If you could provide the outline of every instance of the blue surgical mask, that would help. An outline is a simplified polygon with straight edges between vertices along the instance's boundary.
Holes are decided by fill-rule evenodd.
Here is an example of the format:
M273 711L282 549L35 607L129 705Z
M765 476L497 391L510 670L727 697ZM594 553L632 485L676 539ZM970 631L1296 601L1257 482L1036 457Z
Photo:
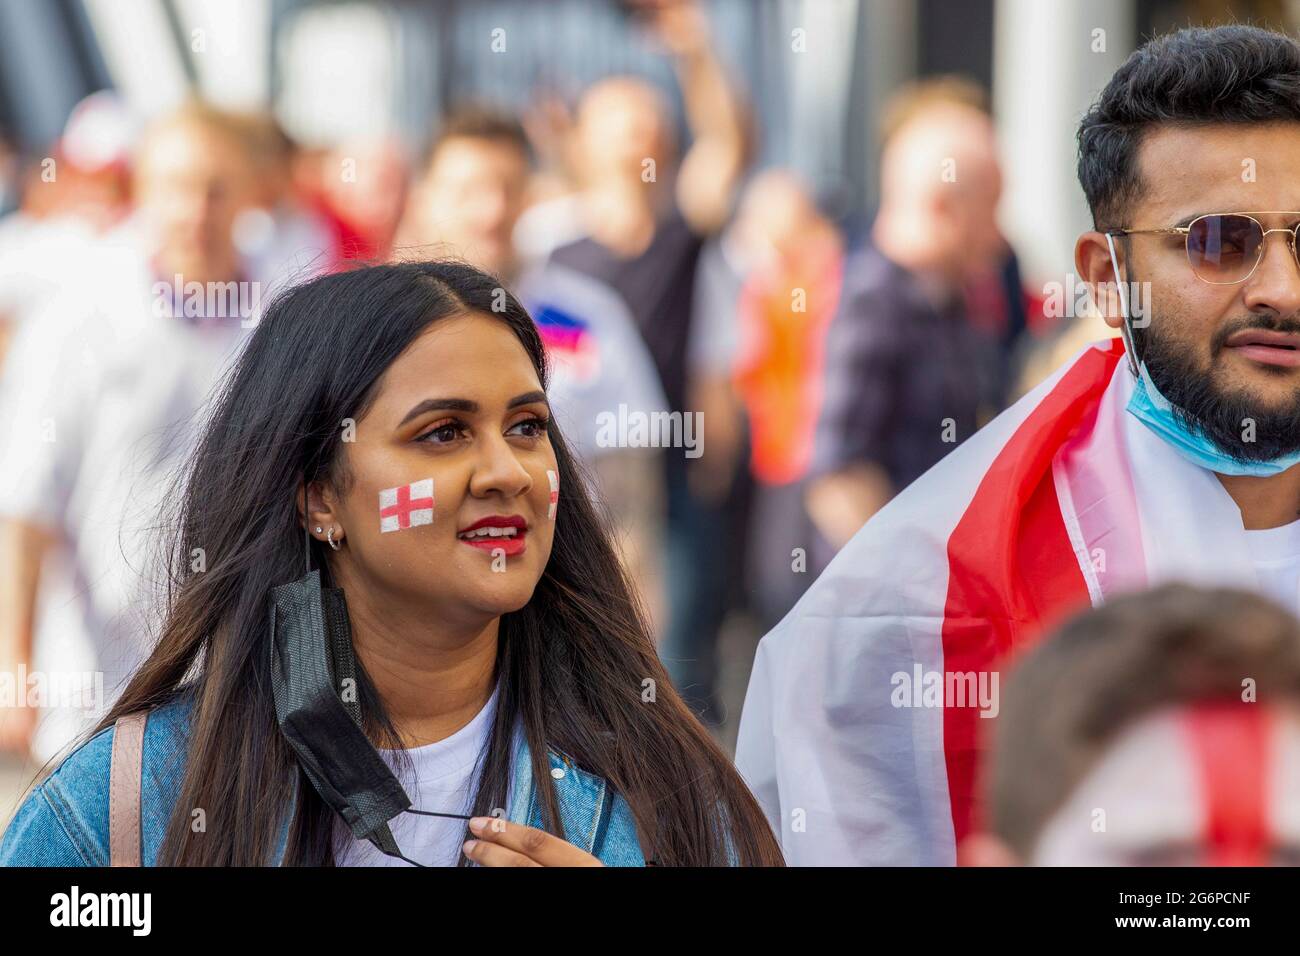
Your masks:
M1198 466L1222 475L1266 477L1278 474L1300 463L1300 450L1270 460L1246 461L1233 457L1222 449L1200 429L1189 427L1175 411L1175 407L1156 387L1144 362L1136 361L1129 321L1126 295L1119 274L1111 235L1106 236L1124 311L1125 344L1137 373L1133 395L1125 409L1187 460Z
M1199 466L1223 475L1267 477L1284 471L1300 462L1300 450L1278 458L1260 461L1242 461L1227 454L1199 429L1189 428L1175 412L1174 407L1157 389L1143 361L1139 366L1140 372L1126 410L1133 415L1186 459Z

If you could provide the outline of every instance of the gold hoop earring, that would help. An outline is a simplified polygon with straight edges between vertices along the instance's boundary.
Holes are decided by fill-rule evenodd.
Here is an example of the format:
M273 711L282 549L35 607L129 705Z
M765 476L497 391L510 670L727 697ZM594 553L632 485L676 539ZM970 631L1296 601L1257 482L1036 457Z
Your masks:
M334 529L331 525L327 534L327 541L332 550L336 551L340 550L340 544L335 542L333 537L334 533Z

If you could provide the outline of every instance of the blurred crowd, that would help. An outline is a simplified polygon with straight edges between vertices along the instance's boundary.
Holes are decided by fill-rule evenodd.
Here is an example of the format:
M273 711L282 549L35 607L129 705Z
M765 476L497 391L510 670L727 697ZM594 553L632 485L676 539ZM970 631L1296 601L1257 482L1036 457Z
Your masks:
M1001 184L995 128L985 91L960 77L929 80L897 92L880 130L880 208L837 219L795 171L754 165L756 115L715 51L702 10L688 3L662 6L641 22L673 64L689 135L680 142L667 91L635 76L608 76L568 101L552 97L522 116L480 102L458 104L440 119L419 155L390 139L304 149L268 115L237 114L195 100L162 117L138 118L108 91L83 101L44 157L0 151L0 671L99 674L108 697L145 653L157 596L151 584L153 527L221 375L275 292L313 274L389 258L459 257L493 273L526 305L550 349L552 410L597 487L659 638L660 653L687 700L715 728L734 723L739 707L724 685L743 688L754 641L787 612L833 555L871 515L1082 343L1108 334L1085 319L1057 328L1026 284L996 220ZM6 709L0 747L48 760L91 717L75 708Z

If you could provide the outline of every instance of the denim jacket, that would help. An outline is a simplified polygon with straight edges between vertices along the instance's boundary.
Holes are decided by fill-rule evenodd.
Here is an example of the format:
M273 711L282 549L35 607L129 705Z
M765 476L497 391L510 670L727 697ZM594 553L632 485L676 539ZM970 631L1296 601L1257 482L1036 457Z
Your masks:
M106 728L68 756L52 774L29 794L0 840L0 866L107 866L109 862L109 777L114 729ZM581 770L563 756L547 750L565 832L570 841L612 867L645 865L631 813L626 801L610 789L604 779ZM191 698L186 694L149 714L144 736L141 805L141 859L145 866L155 865L183 776ZM517 725L508 820L541 828L541 810L531 769L529 749ZM281 866L297 798L297 784L281 827L273 864Z

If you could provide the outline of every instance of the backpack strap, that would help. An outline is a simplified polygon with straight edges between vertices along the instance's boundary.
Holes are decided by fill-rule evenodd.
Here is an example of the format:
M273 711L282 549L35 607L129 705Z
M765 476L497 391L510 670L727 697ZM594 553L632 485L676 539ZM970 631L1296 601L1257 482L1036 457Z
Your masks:
M109 833L110 867L140 867L142 855L141 806L143 744L147 710L121 716L115 721L111 760L109 800Z

